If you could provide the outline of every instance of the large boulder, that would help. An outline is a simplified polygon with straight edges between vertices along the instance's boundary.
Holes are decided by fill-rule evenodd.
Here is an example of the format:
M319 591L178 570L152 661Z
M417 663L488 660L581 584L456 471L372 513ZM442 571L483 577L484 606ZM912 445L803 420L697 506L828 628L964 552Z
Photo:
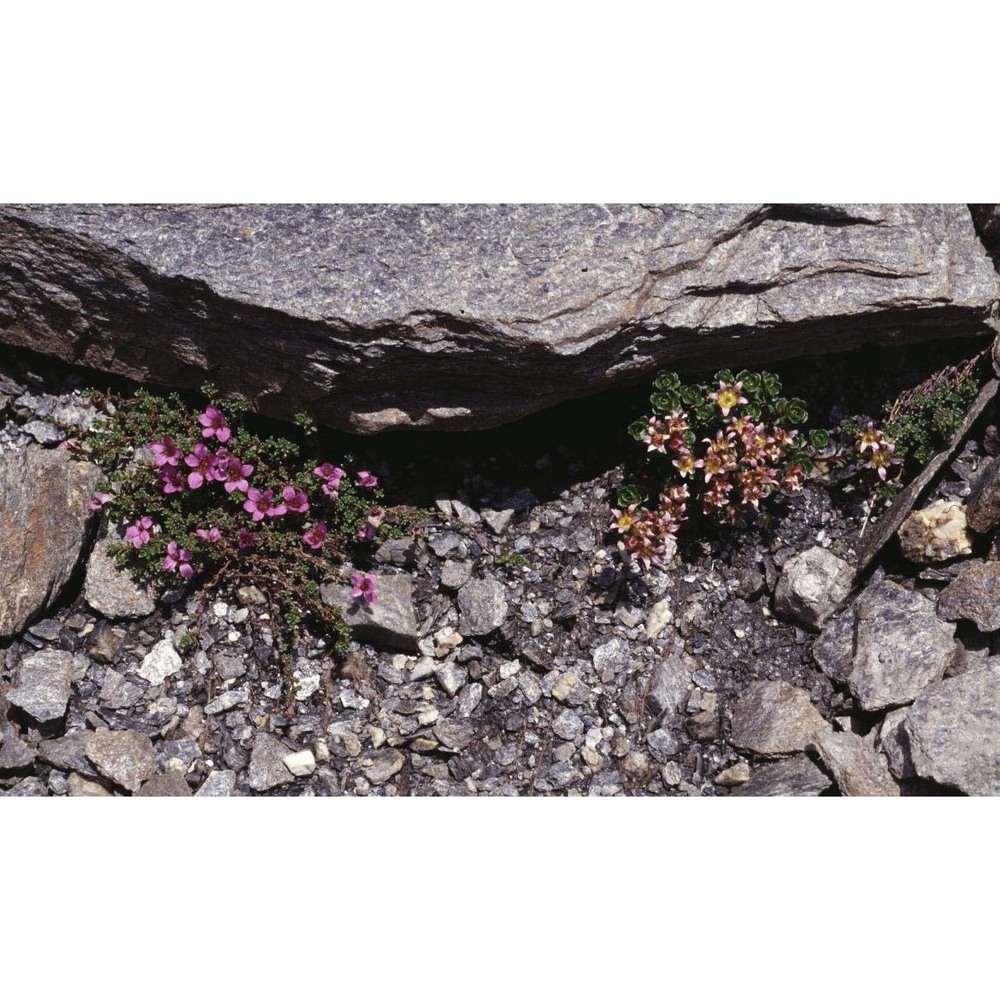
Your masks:
M79 561L93 514L86 507L100 477L100 471L95 465L72 460L68 452L30 447L22 450L0 453L0 640L18 633L34 618L58 598Z
M968 207L956 205L755 205L464 205L0 206L0 341L148 383L196 389L208 377L224 392L239 392L264 412L288 418L306 406L326 425L366 432L410 425L460 429L494 426L619 382L641 382L662 365L715 368L721 355L734 365L852 348L866 342L895 342L983 333L998 297L996 272L976 234Z

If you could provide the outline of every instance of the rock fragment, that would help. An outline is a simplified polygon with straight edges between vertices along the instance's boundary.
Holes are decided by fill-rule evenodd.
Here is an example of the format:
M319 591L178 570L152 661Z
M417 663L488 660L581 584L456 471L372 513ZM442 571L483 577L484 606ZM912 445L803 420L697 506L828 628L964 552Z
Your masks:
M1000 591L1000 562L976 560L967 560L961 564L957 576L940 594L938 600L938 614L947 621L972 620L982 632L992 632L1000 630L1000 600L996 599Z
M870 750L859 736L851 732L834 732L830 729L818 733L809 747L818 753L823 763L832 774L842 794L846 796L899 796L899 789L889 773L885 757Z
M775 592L775 609L777 613L811 628L817 628L823 624L849 595L855 570L848 563L818 545L792 557L784 565Z
M458 602L460 614L459 630L464 636L485 636L501 626L506 618L508 607L505 588L499 581L489 576L480 579L472 579L458 591Z
M143 782L152 777L156 768L156 755L149 737L134 730L99 730L92 733L86 745L86 754L97 769L99 773L121 787L133 793L139 789Z
M818 732L828 729L829 725L815 708L806 692L783 681L761 681L750 684L744 691L733 709L731 741L733 746L767 756L787 754L805 750Z
M380 574L376 581L376 602L370 605L360 598L351 597L351 586L330 582L324 583L321 588L321 597L326 604L342 607L344 620L351 628L355 638L373 645L413 653L418 652L418 633L411 578L405 574Z
M972 551L971 538L968 531L965 508L957 502L941 499L922 509L911 513L899 529L899 535L902 553L911 562L922 564L946 561L955 557L969 555Z
M24 657L19 665L16 685L6 694L10 703L22 709L38 722L45 723L59 719L65 714L72 689L73 673L73 657L71 653L60 650L41 650Z

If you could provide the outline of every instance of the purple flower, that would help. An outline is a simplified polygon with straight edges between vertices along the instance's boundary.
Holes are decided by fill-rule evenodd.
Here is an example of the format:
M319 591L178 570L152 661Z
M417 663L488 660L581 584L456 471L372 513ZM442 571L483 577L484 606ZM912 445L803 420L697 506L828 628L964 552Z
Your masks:
M213 526L209 529L200 528L196 530L196 535L208 544L217 544L221 539L221 533L219 529Z
M314 549L320 549L323 545L327 530L326 525L322 522L318 522L303 534L303 541L310 547Z
M358 472L358 480L361 486L371 488L378 486L378 481L376 477L368 472L363 470Z
M150 540L150 530L153 526L152 518L148 516L144 516L136 521L126 529L125 534L126 541L131 541L135 548L140 548Z
M376 529L371 523L367 523L358 529L357 536L359 541L369 541L375 538L376 534Z
M180 470L169 466L164 466L160 471L161 482L163 486L163 493L170 494L180 492L185 489L185 480Z
M254 465L244 464L241 459L232 455L225 449L220 449L217 454L216 479L224 483L224 487L227 493L238 490L245 493L249 486L247 478L254 470Z
M243 509L252 515L254 522L262 520L266 516L272 517L287 513L287 508L285 503L274 503L274 491L270 489L262 491L250 487L247 494L248 498L243 505Z
M339 494L339 488L341 480L346 474L344 469L333 466L330 462L325 462L314 469L314 473L325 480L322 486L322 492L332 499L337 499Z
M215 437L221 443L227 442L232 434L224 416L216 407L209 405L204 412L198 419L202 427L202 437L207 438Z
M211 482L217 479L217 461L216 456L212 454L204 444L199 443L194 446L193 453L185 457L185 464L191 468L192 472L188 474L187 481L189 487L193 489L199 488L206 482Z
M298 491L289 485L283 488L282 495L287 511L297 513L303 513L309 510L309 505L306 494L302 491Z
M251 548L255 545L254 534L244 527L239 530L238 535L238 546L240 550Z
M356 598L361 597L370 605L377 602L376 591L377 577L373 574L365 574L355 571L352 574L352 582L353 588L351 592L351 596Z
M87 509L91 511L96 511L101 510L106 503L112 499L112 494L108 494L101 492L95 491L92 495L87 504Z
M156 467L171 466L176 467L179 463L182 453L171 436L167 435L160 441L150 442L149 447L154 455L154 459Z
M167 554L164 560L163 567L167 572L177 572L183 579L188 580L195 574L190 563L191 555L188 551L179 547L176 541L170 541L167 547Z

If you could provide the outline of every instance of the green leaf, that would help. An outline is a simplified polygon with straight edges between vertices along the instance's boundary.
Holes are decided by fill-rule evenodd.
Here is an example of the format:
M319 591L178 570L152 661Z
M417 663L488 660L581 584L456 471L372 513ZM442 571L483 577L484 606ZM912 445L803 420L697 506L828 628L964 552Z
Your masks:
M732 371L729 369L723 369L715 374L714 377L715 382L724 382L729 384L735 381Z
M686 406L691 407L695 406L704 399L704 394L697 386L688 386L681 389L680 393L680 397L682 401Z
M618 503L622 507L626 507L631 505L640 503L642 499L642 494L635 484L626 484L618 489L617 494Z
M656 414L660 415L667 415L680 410L681 406L680 394L675 391L670 390L655 393L650 397L650 401Z
M809 431L809 440L812 446L816 448L826 448L830 443L830 435L826 430L817 428Z
M679 377L675 372L664 371L659 373L653 382L653 388L659 392L667 391L679 388L681 383Z
M628 426L628 432L631 437L639 443L648 426L648 420L645 418L640 418Z

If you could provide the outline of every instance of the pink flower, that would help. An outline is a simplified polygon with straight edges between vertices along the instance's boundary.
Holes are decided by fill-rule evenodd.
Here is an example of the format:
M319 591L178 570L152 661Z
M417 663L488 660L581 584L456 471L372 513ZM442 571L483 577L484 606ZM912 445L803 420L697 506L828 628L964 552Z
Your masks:
M170 435L166 435L161 441L150 442L149 447L154 455L154 462L157 467L170 466L176 467L179 463L182 453Z
M217 544L221 539L221 533L219 529L213 526L209 529L200 528L196 530L196 535L208 544Z
M326 525L322 522L318 522L303 534L303 541L310 547L314 549L319 549L323 546L325 537L327 533Z
M374 539L376 535L376 528L368 522L358 529L357 535L358 541L368 541Z
M206 482L211 482L217 479L217 461L216 456L212 454L204 444L199 443L194 446L193 453L185 457L185 464L193 470L187 477L188 486L193 489L199 488Z
M164 560L163 567L167 572L178 572L183 579L188 580L195 574L190 563L191 555L187 550L180 548L175 541L170 541L167 547L167 554Z
M322 492L334 500L338 498L341 479L347 474L344 469L333 466L330 462L325 462L313 470L316 475L325 480L322 486Z
M366 471L359 471L357 475L361 486L369 488L373 488L378 485L378 481L375 476Z
M251 548L255 545L255 539L253 533L244 527L239 530L238 535L238 546L240 550Z
M248 498L243 505L243 509L252 515L254 522L262 520L266 516L272 517L287 513L287 506L283 503L274 503L274 490L261 491L251 487L247 494Z
M361 596L369 606L377 602L376 591L377 577L373 574L365 574L355 571L352 574L352 582L353 588L351 592L351 596L356 598Z
M150 540L150 530L153 526L152 518L148 516L144 516L136 521L126 529L125 534L126 541L131 541L135 548L140 548Z
M228 494L237 490L245 493L249 486L247 478L254 470L254 465L244 464L241 459L232 455L225 449L220 449L217 454L216 479L224 483L224 488Z
M163 486L163 493L170 494L180 492L185 489L185 480L180 470L172 467L163 467L160 471L160 480Z
M203 428L201 435L205 438L215 437L221 443L227 442L232 434L224 416L216 407L209 405L204 412L198 419Z
M101 510L106 503L112 499L112 494L95 491L92 495L87 504L87 509L91 511L96 511Z
M717 403L720 408L723 417L726 417L735 406L749 402L741 393L743 382L737 382L731 386L727 385L724 381L720 381L718 391L709 394L708 399Z
M303 513L309 510L309 506L306 494L302 491L298 491L289 485L283 488L282 495L287 511L297 513Z

